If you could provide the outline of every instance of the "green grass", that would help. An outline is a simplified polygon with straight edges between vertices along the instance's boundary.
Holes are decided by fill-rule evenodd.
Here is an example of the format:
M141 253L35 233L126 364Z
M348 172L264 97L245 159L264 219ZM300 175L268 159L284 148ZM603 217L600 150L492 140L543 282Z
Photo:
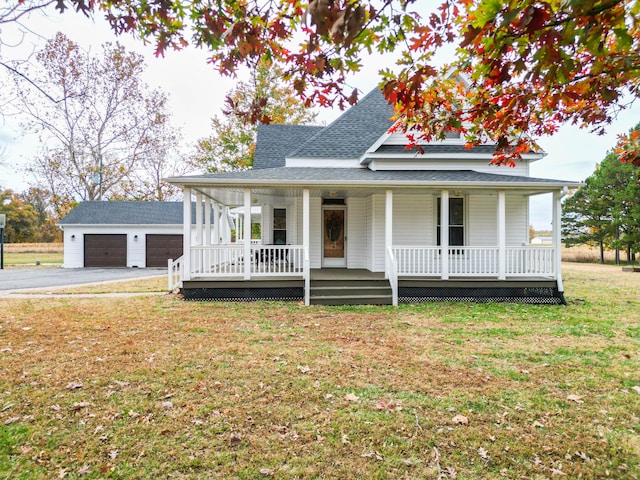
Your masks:
M608 478L631 479L640 477L640 375L639 277L596 266L588 271L568 266L566 288L569 307L502 304L428 304L393 307L306 307L284 303L186 303L174 297L67 299L4 299L0 313L0 478L287 478L460 478Z
M38 260L42 264L52 264L61 265L63 262L63 253L34 253L30 252L24 253L11 253L5 252L4 257L4 261L5 265L35 265Z

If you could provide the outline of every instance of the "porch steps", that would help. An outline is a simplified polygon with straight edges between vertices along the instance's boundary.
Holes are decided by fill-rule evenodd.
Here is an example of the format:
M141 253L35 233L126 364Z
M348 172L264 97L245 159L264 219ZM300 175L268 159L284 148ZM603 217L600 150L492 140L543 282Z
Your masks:
M314 280L312 277L310 288L310 303L313 305L388 305L392 304L392 294L390 285L388 281L383 279L378 280L374 279L356 279L352 278L323 280Z

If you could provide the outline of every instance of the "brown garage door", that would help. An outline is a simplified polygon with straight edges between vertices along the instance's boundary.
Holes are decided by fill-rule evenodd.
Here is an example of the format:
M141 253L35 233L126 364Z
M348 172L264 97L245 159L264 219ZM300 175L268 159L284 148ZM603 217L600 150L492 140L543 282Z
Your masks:
M183 235L155 234L157 235L146 235L146 267L166 267L168 259L177 259L183 255Z
M126 267L127 251L127 238L125 234L84 234L84 267Z

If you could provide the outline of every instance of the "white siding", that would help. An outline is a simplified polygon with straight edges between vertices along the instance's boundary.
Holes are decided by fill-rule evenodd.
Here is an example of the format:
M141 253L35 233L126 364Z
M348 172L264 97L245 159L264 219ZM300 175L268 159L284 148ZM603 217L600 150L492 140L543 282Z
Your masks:
M273 206L270 204L263 205L261 210L262 214L261 239L263 244L268 245L273 243L272 235L273 233Z
M528 217L528 197L515 195L506 195L506 244L514 246L528 244L529 232L528 228L529 224Z
M433 231L435 223L433 216L433 195L424 194L418 195L402 195L394 192L393 197L393 245L417 245L421 246L433 244Z
M385 243L385 195L377 194L372 196L371 234L371 270L375 272L383 272L385 269L385 253L384 249Z
M79 229L71 227L65 227L63 235L64 250L63 259L63 268L82 268L84 265L84 239L82 231Z
M454 158L440 159L421 159L417 158L393 159L376 159L371 161L370 166L371 170L401 170L408 171L431 170L471 170L479 172L515 176L529 176L529 161L525 160L519 161L515 167L500 166L490 165L491 158L487 157L483 159L466 159L466 160Z
M367 232L366 227L367 223L366 212L366 206L367 200L364 198L347 198L347 268L367 268Z
M134 230L127 233L127 267L146 268L146 236L144 232L140 230Z
M372 219L373 213L373 198L374 197L370 196L365 199L365 214L366 222L365 226L366 248L365 246L366 254L366 263L365 265L368 270L373 270L373 238L372 240L373 223Z
M322 231L321 204L321 198L317 197L310 197L310 268L321 268Z
M497 195L468 195L465 200L467 204L466 215L467 243L471 246L497 246Z

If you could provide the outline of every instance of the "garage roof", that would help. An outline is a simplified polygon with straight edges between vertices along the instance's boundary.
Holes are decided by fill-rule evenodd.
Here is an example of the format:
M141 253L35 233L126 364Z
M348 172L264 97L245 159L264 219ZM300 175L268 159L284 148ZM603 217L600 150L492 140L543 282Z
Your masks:
M92 201L86 201L81 203L62 219L60 220L59 225L146 225L181 225L183 221L183 202L160 202Z

